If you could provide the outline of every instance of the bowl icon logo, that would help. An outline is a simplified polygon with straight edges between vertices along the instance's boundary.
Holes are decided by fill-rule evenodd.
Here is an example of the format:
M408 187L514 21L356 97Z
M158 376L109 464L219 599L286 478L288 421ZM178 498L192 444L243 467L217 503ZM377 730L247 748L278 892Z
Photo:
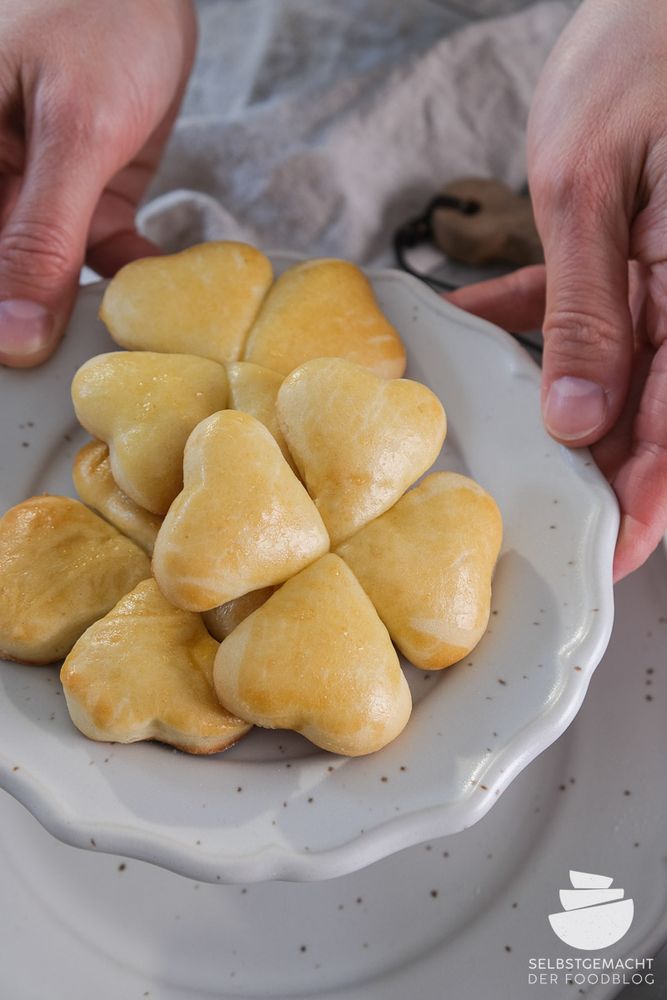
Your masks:
M563 942L577 949L588 951L604 949L618 942L629 930L634 916L634 904L632 899L624 899L624 889L612 888L613 878L577 871L569 871L572 889L560 890L559 897L564 911L550 914L548 918L553 931Z

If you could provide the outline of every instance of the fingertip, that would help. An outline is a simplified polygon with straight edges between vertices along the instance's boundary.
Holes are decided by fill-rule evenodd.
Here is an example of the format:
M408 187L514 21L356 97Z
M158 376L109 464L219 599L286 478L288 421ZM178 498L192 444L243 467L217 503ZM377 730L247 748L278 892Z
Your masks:
M613 567L613 578L616 583L641 567L661 543L667 531L667 525L658 520L648 525L629 514L623 514L616 546Z
M516 332L524 332L540 328L544 317L545 303L545 270L543 265L533 265L519 269L501 277L489 279L464 286L452 292L446 293L443 297L456 306L506 329L511 329Z
M591 380L572 376L561 376L553 381L546 391L543 406L543 418L547 430L555 439L568 445L582 447L595 442L604 434L607 428L609 409L607 393L601 385Z
M62 328L56 317L45 305L25 299L7 299L0 302L0 364L14 368L30 368L40 365L52 355L62 336Z
M0 353L0 365L8 368L19 369L29 369L38 367L47 361L55 352L62 338L58 337L47 347L41 350L28 355L12 355Z
M615 584L640 567L647 559L655 547L655 542L650 536L648 527L635 518L628 514L624 514L621 519L620 528L615 551L613 566L613 580Z

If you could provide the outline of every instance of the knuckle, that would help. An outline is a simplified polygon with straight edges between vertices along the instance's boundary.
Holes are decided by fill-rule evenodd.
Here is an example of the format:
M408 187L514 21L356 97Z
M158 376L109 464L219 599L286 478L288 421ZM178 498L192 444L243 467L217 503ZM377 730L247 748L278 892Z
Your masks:
M40 126L40 140L55 149L63 150L70 157L77 156L87 149L95 149L99 142L107 139L104 134L102 116L96 114L79 98L66 96L43 117Z
M568 215L586 219L595 217L603 205L608 204L612 193L605 169L601 166L606 162L605 158L598 156L590 144L582 143L583 150L574 155L561 156L551 159L538 159L531 171L530 186L537 213L542 215L549 214Z
M83 156L87 158L96 156L113 144L118 132L117 116L107 102L96 100L94 86L86 88L79 80L73 81L56 77L40 94L38 113L40 142L62 152L70 160Z
M577 311L559 311L548 316L545 320L543 331L545 348L549 353L552 362L565 364L583 357L593 359L603 359L610 345L619 341L618 333L614 327L598 317Z
M84 89L76 89L73 84L60 76L56 75L43 82L36 95L36 114L42 138L54 140L62 136L64 142L87 131L89 111Z
M24 220L6 225L0 241L0 268L6 277L29 284L34 281L55 283L77 271L80 265L69 234L65 229L51 223Z

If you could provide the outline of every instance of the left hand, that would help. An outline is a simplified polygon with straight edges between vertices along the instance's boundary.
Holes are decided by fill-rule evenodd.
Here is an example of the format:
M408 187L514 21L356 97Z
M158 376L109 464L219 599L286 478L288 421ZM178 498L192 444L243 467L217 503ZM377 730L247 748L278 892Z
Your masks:
M667 104L667 6L650 0L584 0L549 58L536 92L528 127L528 172L536 220L545 251L545 265L522 269L506 277L463 288L447 296L451 302L515 332L543 327L544 337L542 408L546 427L555 439L574 447L591 445L594 458L612 485L620 504L621 522L614 563L615 581L642 565L667 531L667 125L663 111Z
M123 263L160 250L136 233L135 209L156 167L177 112L194 56L196 25L192 0L19 0L2 0L0 7L0 366L33 367L49 358L63 334L78 290L80 270L85 260L102 276L111 276Z

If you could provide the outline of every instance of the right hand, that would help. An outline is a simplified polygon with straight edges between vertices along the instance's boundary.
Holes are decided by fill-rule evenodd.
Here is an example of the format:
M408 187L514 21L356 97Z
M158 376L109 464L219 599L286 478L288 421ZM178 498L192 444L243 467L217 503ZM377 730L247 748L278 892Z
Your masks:
M53 352L64 330L76 294L81 266L86 262L105 277L129 261L160 250L136 233L134 219L137 205L155 169L179 107L192 64L196 38L196 24L191 0L15 0L4 0L0 9L0 363L19 368L40 364Z
M554 438L571 447L591 446L595 460L611 484L619 501L621 520L613 571L617 581L643 564L667 531L667 144L665 55L667 51L667 5L650 0L584 0L551 54L541 78L531 110L528 132L528 172L536 220L545 251L545 268L533 267L476 287L472 286L448 296L457 304L516 331L544 326L542 400L545 425Z

